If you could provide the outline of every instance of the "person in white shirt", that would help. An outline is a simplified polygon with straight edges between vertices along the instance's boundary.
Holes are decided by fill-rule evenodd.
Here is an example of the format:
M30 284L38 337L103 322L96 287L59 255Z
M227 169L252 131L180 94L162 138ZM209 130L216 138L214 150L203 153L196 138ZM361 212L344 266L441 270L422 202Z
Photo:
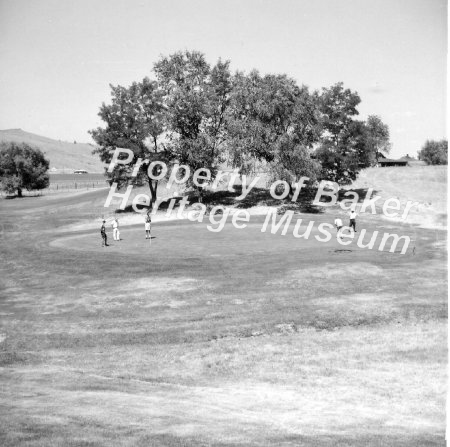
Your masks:
M354 232L357 232L356 227L356 218L357 214L355 210L353 209L352 209L349 214L350 219L350 223L349 224L350 228L353 228Z
M151 239L151 219L150 215L147 215L145 223L146 240L147 239Z
M342 220L338 217L336 217L334 221L334 223L337 229L337 237L340 237L340 230L342 229L343 225Z
M115 218L112 224L113 232L113 239L116 241L120 241L120 235L118 219L116 218Z

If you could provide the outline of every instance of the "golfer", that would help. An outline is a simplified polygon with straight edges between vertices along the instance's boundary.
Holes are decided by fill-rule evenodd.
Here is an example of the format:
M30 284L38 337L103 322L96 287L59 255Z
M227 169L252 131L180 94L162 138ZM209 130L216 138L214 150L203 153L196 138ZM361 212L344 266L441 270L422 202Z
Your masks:
M107 244L107 237L105 224L106 222L104 219L100 230L102 239L102 247L107 246L109 246L109 244Z
M342 229L343 225L342 220L338 217L336 217L334 221L334 223L337 229L337 237L340 237L340 230Z
M355 210L356 209L352 209L349 214L350 219L350 223L349 224L350 228L353 228L354 232L357 232L356 227L356 218L357 214Z
M113 232L113 239L116 241L120 241L120 235L118 219L116 218L115 218L112 224Z
M150 215L147 215L145 223L145 227L146 239L151 239L151 219Z

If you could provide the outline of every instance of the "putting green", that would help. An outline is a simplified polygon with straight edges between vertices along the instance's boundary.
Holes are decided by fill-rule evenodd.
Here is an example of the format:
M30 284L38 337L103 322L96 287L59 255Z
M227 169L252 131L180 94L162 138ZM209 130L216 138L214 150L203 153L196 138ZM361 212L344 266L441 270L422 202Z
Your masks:
M282 236L283 225L276 234L272 234L269 226L265 232L261 231L264 227L264 217L254 216L244 229L237 229L228 221L220 232L212 232L207 228L210 223L207 219L202 223L184 220L154 223L152 227L152 240L146 239L143 225L120 227L121 241L113 241L111 230L108 234L109 247L102 247L102 241L99 230L66 235L54 239L49 245L55 247L88 252L92 251L146 257L155 254L160 258L190 258L194 257L213 258L221 258L241 256L248 257L258 257L279 254L289 254L290 260L309 259L338 256L348 259L371 260L384 259L388 256L397 258L409 258L416 255L414 247L427 242L426 238L420 236L421 232L408 226L378 225L369 222L359 225L360 231L354 235L354 239L345 238L340 244L334 228L324 227L330 236L320 231L319 225L331 222L327 215L312 215L303 217L302 223L297 233L304 236L308 226L312 226L306 238L295 238L293 234L297 216ZM393 240L389 239L380 251L380 244L384 233L410 237L410 242L405 254L400 254L404 241L399 242L394 253L390 252ZM366 231L362 240L365 246L374 237L375 242L372 249L359 247L358 242L364 228Z

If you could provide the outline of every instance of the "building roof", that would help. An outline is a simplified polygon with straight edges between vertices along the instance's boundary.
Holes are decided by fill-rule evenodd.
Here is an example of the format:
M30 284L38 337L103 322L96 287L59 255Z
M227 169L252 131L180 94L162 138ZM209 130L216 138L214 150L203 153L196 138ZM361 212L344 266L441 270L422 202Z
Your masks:
M400 160L384 158L385 159L381 159L377 162L381 163L394 164L394 163L401 164L407 164L408 162L408 160Z

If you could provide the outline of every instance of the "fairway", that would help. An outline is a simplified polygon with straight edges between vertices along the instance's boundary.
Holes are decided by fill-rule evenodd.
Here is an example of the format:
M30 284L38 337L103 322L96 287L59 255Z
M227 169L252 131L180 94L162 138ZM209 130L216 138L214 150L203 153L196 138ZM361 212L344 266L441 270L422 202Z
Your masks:
M4 201L0 210L3 226L1 361L2 392L2 445L167 445L176 446L223 445L328 445L442 445L445 425L446 306L445 232L386 222L375 216L363 216L357 224L370 235L375 231L411 236L411 243L405 255L380 250L338 245L333 229L330 242L317 242L318 224L332 221L333 213L301 214L303 228L313 219L314 227L308 240L292 237L293 222L284 236L261 231L265 216L252 216L246 229L236 229L229 221L220 233L207 230L208 218L202 224L181 220L152 224L152 241L145 240L144 225L121 226L121 242L114 241L108 226L109 247L102 247L99 229L72 231L74 222L90 222L92 215L99 215L101 191L87 193Z

